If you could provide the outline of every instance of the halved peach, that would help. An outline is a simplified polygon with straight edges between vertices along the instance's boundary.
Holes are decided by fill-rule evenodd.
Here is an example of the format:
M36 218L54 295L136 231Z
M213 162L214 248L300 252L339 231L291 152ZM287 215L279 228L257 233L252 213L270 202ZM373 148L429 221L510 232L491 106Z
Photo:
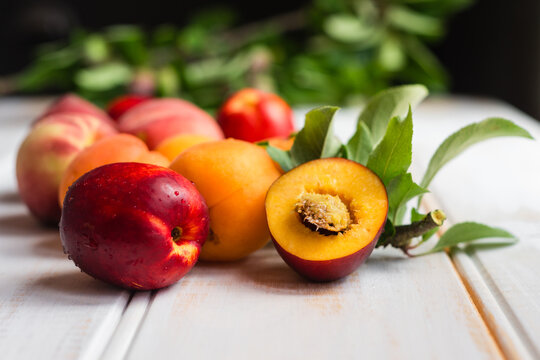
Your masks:
M286 173L273 183L266 196L265 205L268 223L272 239L278 252L288 265L304 277L316 281L329 281L338 279L351 273L366 260L371 253L385 225L388 208L388 199L384 184L374 173L359 163L341 158L327 158L307 162Z

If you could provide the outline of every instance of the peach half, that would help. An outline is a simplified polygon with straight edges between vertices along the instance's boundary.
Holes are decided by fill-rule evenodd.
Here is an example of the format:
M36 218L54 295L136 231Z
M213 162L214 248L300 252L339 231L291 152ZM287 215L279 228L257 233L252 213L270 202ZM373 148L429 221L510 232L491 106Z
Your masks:
M384 183L370 170L356 162L340 158L327 158L307 162L286 173L273 183L266 196L265 205L269 229L277 251L287 264L301 275L313 281L329 281L338 279L348 275L357 269L370 255L385 225L388 208L388 200Z

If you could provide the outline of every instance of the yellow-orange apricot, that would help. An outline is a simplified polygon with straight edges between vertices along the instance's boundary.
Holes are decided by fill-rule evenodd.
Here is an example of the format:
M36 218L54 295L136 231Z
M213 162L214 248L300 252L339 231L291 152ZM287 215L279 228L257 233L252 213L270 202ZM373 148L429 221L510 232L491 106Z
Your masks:
M154 151L149 151L145 143L135 136L128 134L117 134L98 141L78 154L68 166L63 175L59 188L59 201L61 208L66 193L70 185L81 176L87 172L103 165L120 162L136 162L145 163L167 167L170 162L166 157L159 153Z
M198 144L216 140L206 136L195 134L181 134L164 140L154 150L166 156L171 162L182 152L190 147Z
M263 246L269 239L269 232L265 217L264 202L267 190L280 174L263 148L241 140L229 139L220 141L203 143L192 147L180 154L169 167L193 182L205 199L209 208L210 218L210 235L202 250L200 259L214 261L231 261L243 258Z

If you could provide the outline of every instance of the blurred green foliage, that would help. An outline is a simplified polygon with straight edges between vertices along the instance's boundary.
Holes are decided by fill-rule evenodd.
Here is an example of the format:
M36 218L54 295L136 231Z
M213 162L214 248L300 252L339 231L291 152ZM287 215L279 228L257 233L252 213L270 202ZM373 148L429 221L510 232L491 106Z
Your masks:
M74 31L67 43L46 44L39 49L34 62L17 77L12 90L21 92L56 91L74 91L102 106L113 97L128 92L148 93L163 96L181 96L209 110L215 110L231 92L249 86L280 93L291 104L331 103L345 105L358 102L384 88L399 83L421 83L436 91L445 89L448 81L447 73L427 46L444 35L446 19L469 4L471 0L314 0L309 7L254 23L237 26L234 12L226 8L215 9L194 16L189 24L181 28L167 24L148 32L137 26L112 26L100 32Z

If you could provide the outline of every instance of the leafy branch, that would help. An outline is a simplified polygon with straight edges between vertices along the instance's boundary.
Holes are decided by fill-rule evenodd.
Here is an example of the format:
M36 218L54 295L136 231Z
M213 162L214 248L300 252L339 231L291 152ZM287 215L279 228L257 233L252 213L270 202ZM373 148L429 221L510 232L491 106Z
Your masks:
M148 93L160 96L180 96L210 110L217 108L225 97L233 91L249 86L280 93L290 104L323 103L349 104L356 103L393 84L411 81L420 82L435 90L446 89L447 74L429 48L429 44L444 37L445 21L473 0L434 0L412 1L380 0L314 0L309 4L296 10L247 24L239 23L230 7L203 11L182 28L165 23L150 32L138 26L117 25L95 32L75 30L67 41L40 46L32 64L21 73L0 81L0 94L13 92L74 91L99 104L104 104L117 95L128 92ZM371 128L376 140L384 126L377 122L377 127Z
M412 107L420 102L427 94L427 89L421 85L407 85L386 90L374 96L366 105L358 118L356 131L345 145L334 136L332 128L333 117L338 108L327 106L316 108L307 113L305 126L297 135L290 151L283 151L267 145L268 154L286 171L305 162L318 158L333 157L342 157L361 163L377 174L386 187L389 203L389 210L384 230L380 237L376 246L381 247L391 246L400 249L409 256L415 256L409 252L429 240L445 221L446 217L443 211L439 209L423 214L415 207L410 208L410 223L406 224L404 219L412 200L418 198L417 207L423 195L428 192L428 186L441 168L472 145L487 139L506 136L514 136L533 139L527 131L508 120L500 118L491 118L466 126L452 134L440 145L431 158L428 167L420 184L415 183L409 171L412 158L412 142L413 126ZM418 255L425 255L463 244L480 247L509 245L518 241L513 235L502 229L472 222L465 222L454 225L443 234L431 250ZM501 238L507 240L477 243L475 241L487 238Z

